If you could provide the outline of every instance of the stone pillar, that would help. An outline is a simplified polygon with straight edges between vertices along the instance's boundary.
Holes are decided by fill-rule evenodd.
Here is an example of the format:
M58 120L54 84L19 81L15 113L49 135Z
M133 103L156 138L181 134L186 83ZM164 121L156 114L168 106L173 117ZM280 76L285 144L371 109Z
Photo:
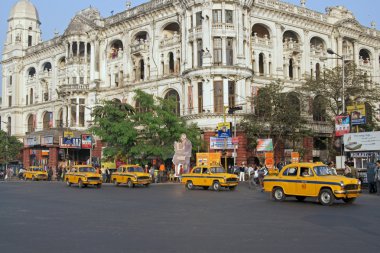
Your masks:
M337 40L337 52L338 50L337 54L341 56L343 55L343 39L342 37L338 37ZM339 66L343 63L342 62L340 59L338 59L336 60Z
M222 65L225 66L226 64L226 49L225 51L226 47L226 38L224 35L222 38ZM224 16L223 14L222 16Z
M276 55L277 61L272 63L274 64L274 68L276 71L277 77L280 78L284 76L285 79L284 73L287 71L283 70L284 65L283 58L284 53L283 52L283 40L282 36L283 34L282 25L278 23L276 23L276 31L275 36L273 36L274 51L274 55Z
M48 166L53 168L57 168L58 166L58 149L60 148L54 147L50 148L49 149L49 162Z

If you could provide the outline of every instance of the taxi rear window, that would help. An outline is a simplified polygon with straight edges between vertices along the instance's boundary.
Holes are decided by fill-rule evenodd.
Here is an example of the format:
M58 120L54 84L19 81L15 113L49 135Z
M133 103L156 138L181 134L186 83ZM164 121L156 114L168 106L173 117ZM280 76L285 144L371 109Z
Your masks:
M297 176L297 174L298 168L296 167L289 167L291 168L287 168L283 173L284 176Z

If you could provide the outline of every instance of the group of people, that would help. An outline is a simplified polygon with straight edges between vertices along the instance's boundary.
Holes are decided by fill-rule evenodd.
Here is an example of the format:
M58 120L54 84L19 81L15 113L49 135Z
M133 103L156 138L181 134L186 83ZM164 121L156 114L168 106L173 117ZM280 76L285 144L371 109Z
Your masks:
M377 160L375 164L373 163L369 163L367 167L367 177L369 192L370 194L374 194L377 193L377 195L380 195L380 160Z

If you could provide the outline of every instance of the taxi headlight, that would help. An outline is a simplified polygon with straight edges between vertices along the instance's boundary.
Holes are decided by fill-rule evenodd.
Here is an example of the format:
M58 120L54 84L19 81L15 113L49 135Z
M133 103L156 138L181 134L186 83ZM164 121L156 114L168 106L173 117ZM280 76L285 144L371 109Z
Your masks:
M358 180L358 184L360 187L361 183L361 180Z
M342 180L340 183L340 185L342 190L344 190L344 184Z
M87 181L87 178L85 177L82 178L83 181Z

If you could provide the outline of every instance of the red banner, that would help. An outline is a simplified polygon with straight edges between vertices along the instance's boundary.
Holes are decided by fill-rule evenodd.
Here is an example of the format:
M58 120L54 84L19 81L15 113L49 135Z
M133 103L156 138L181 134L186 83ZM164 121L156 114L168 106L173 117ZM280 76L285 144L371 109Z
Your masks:
M335 135L338 137L342 136L345 134L350 133L350 117L348 116L336 116L335 121Z

